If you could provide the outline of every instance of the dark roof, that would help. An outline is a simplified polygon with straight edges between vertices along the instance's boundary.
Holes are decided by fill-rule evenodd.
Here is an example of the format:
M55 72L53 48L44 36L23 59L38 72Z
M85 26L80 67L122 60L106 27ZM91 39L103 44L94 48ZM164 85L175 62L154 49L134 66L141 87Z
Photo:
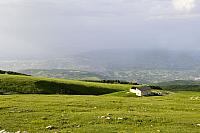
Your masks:
M135 89L137 88L133 86L131 89Z
M138 88L133 86L131 89L137 89L143 91L151 90L151 87L146 86Z
M146 86L144 87L138 88L139 90L144 91L151 90L151 87Z

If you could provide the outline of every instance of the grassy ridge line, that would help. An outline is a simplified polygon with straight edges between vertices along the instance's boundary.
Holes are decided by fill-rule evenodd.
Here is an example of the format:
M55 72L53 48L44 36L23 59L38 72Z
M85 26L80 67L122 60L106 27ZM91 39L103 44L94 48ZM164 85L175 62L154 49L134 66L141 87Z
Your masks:
M174 80L176 81L161 82L153 85L157 85L159 86L165 90L172 91L195 91L200 92L200 83L199 81L185 80Z
M175 81L162 82L158 83L158 85L163 86L176 85L200 85L200 81L186 80L173 80Z
M20 73L11 71L6 71L0 70L0 74L6 74L13 75L17 75L30 76L30 75Z
M164 89L162 90L175 91L195 91L200 92L200 85L170 85L166 86L160 86Z
M15 92L19 93L38 94L63 94L82 95L99 95L111 93L120 91L124 90L128 90L131 86L131 85L108 84L79 81L71 80L59 79L51 78L35 77L31 77L15 75L1 75L0 73L0 92Z

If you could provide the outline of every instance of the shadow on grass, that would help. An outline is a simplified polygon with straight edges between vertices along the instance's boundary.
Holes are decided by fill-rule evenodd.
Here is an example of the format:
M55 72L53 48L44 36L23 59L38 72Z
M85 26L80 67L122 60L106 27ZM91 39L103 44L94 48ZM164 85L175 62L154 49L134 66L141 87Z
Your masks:
M69 84L61 83L46 81L38 81L34 83L36 84L35 85L38 90L39 91L35 93L46 94L61 94L78 95L100 95L107 94L115 92L116 92L120 91L115 89L109 88L97 87L74 84Z

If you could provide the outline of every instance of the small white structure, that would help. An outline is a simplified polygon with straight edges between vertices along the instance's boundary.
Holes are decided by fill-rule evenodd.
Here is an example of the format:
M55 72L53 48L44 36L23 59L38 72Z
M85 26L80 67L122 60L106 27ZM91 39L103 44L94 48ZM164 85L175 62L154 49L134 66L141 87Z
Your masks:
M143 96L151 94L151 88L147 86L145 86L140 88L132 87L130 90L130 92L134 93L138 96Z

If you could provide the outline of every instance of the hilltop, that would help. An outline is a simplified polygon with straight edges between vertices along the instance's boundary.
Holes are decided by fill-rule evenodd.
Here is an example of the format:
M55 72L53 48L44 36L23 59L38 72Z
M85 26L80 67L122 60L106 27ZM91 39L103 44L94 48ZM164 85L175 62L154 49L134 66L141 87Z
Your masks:
M175 91L196 91L200 92L200 81L186 80L173 80L175 81L162 82L154 85L157 85L164 89L164 90Z
M82 95L98 95L107 94L120 91L127 90L132 86L130 85L112 84L100 83L88 82L72 80L58 79L54 78L50 78L34 77L30 76L14 75L10 75L0 74L0 91L4 93L7 92L12 92L26 94L30 94L28 93L35 94L63 94Z

